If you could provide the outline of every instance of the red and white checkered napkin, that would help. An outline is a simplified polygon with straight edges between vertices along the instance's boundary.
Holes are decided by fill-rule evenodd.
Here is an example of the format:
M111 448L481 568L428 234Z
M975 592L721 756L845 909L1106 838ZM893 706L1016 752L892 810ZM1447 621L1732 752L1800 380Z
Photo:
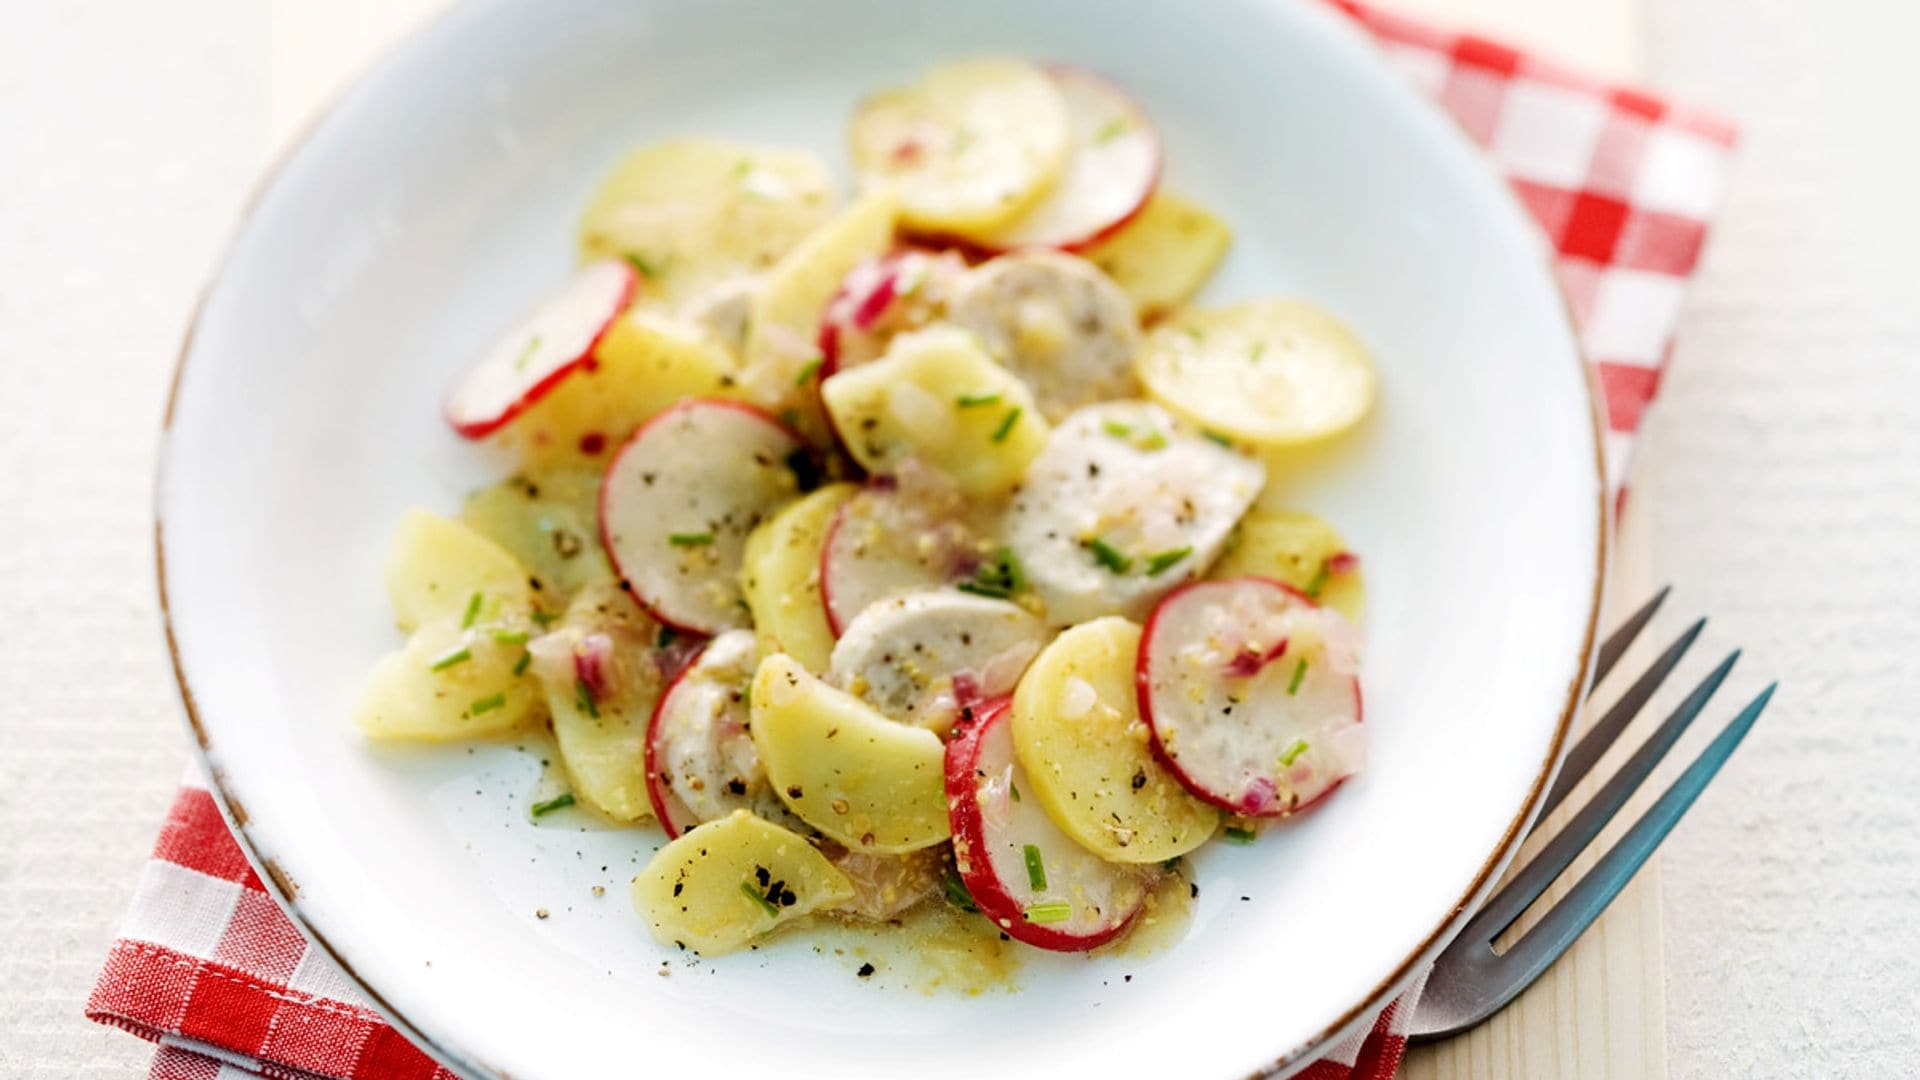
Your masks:
M1391 60L1443 103L1495 160L1560 253L1556 264L1605 395L1608 471L1617 491L1642 411L1655 394L1682 297L1722 190L1735 135L1730 125L1633 90L1603 84L1501 45L1334 0L1380 40ZM150 1076L172 1080L263 1075L280 1078L410 1078L448 1075L384 1021L326 958L281 914L239 851L208 792L195 779L179 795L89 1004L88 1015L162 1044ZM1309 1080L1387 1080L1397 1071L1418 985L1378 1015L1374 1024L1306 1069Z

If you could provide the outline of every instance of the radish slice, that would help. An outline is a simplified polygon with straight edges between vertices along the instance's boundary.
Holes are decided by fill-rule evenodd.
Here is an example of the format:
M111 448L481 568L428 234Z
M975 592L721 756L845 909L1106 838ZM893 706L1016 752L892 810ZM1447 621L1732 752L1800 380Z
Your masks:
M1162 762L1199 798L1244 817L1275 817L1293 813L1319 800L1364 764L1357 633L1343 618L1277 581L1259 577L1195 583L1165 597L1148 620L1141 641L1136 670L1137 697Z
M1069 625L1111 613L1141 619L1160 596L1202 572L1220 551L1235 524L1259 494L1266 477L1262 464L1179 428L1169 413L1148 403L1114 402L1079 410L1056 427L1009 508L1005 534L1054 625Z
M1014 754L1009 703L1003 699L984 707L946 746L946 784L956 866L978 908L1009 936L1041 949L1069 952L1090 950L1122 933L1142 908L1151 884L1150 873L1138 867L1108 862L1077 844L1054 824L1036 798Z
M959 508L939 493L916 489L882 477L843 504L828 529L821 556L821 592L829 623L837 639L866 608L886 598L949 584L973 573L978 554L971 529L957 518Z
M790 457L804 448L797 436L771 417L750 406L728 400L698 399L677 404L644 424L613 456L602 483L599 512L601 537L617 573L655 617L679 629L710 635L749 623L738 580L746 539L755 526L799 490Z
M827 681L855 695L893 719L945 733L966 707L1011 693L1021 674L1049 637L1041 621L1015 603L942 589L901 596L870 605L850 623L832 651Z
M1140 386L1133 369L1143 341L1135 309L1127 295L1086 260L1057 252L1035 250L999 256L967 273L951 306L950 317L955 324L974 333L991 355L1028 384L1046 419L1056 422L1074 409L1098 402L1138 396Z
M823 359L822 380L843 369L866 363L881 357L894 335L930 324L938 318L968 267L961 255L950 251L937 253L908 249L865 261L848 274L824 312L817 344Z
M605 259L582 266L556 295L552 296L510 332L500 337L474 366L467 371L446 402L445 416L457 432L468 439L480 439L494 432L552 389L568 374L589 360L596 345L634 297L639 277L633 268L621 260Z
M1161 144L1154 126L1139 105L1115 84L1087 70L1062 66L1048 71L1068 108L1072 148L1065 173L1050 195L1031 211L1008 226L971 237L984 248L996 251L1041 247L1078 250L1099 242L1133 218L1146 204L1157 185L1162 163Z
M758 663L756 640L752 631L736 630L720 635L707 644L696 660L674 678L652 713L644 751L648 795L656 814L672 838L700 824L722 818L742 808L790 829L797 826L768 785L748 728L749 712L746 690Z

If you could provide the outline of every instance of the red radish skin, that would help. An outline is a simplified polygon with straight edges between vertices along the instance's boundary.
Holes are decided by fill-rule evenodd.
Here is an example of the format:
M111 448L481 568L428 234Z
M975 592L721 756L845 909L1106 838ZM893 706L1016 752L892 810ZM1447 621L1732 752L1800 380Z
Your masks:
M844 530L852 527L855 515L868 511L872 500L883 498L905 498L891 477L875 477L866 488L837 509L824 534L820 560L820 587L822 602L831 631L837 640L865 607L884 598L919 589L939 587L966 576L957 542L949 560L936 551L934 564L908 559L870 559L858 554ZM848 579L860 573L863 561L869 573L887 573L892 580L881 589L852 587Z
M758 647L751 631L739 629L712 639L669 682L650 716L642 755L648 800L671 838L741 807L781 826L805 828L788 814L768 785L756 755L742 756L721 744L729 737L724 728L716 736L712 723L739 724L730 737L751 742L746 730L745 680L750 677ZM674 769L685 768L698 779L694 790L703 793L697 799L676 788ZM690 737L697 741L681 746L696 755L691 762L685 754L676 757L673 739Z
M638 272L621 260L602 260L578 269L569 283L496 343L464 376L449 397L443 411L449 423L464 438L480 440L500 429L560 384L569 375L589 363L603 337L632 302L639 284ZM581 310L562 310L569 303L582 305Z
M969 719L963 719L945 750L945 778L956 868L980 912L1010 937L1037 948L1061 952L1083 952L1109 942L1126 931L1144 905L1150 882L1140 868L1107 863L1083 849L1049 822L1031 795L1018 805L1031 808L1024 828L1043 830L1039 838L1056 858L1042 861L1051 889L1042 895L1099 895L1098 890L1108 889L1122 911L1097 915L1093 925L1075 932L1058 923L1034 923L1025 918L1027 902L1035 890L1023 867L1010 876L994 864L991 843L1008 839L995 836L986 801L1001 796L996 783L1003 774L1014 788L1024 776L1014 759L1009 728L1011 699L1001 698L977 708ZM1092 889L1059 887L1063 878L1077 870L1092 875L1094 880L1076 879L1076 885L1092 885ZM1059 857L1063 851L1080 856L1070 862Z
M693 471L695 476L673 475L696 492L712 490L696 473L747 452L739 445L750 435L766 442L768 481L749 506L732 507L728 510L750 510L746 521L735 522L725 538L715 537L724 554L704 583L737 593L737 573L746 535L776 505L797 493L797 482L787 464L788 455L807 446L793 429L760 408L733 400L701 398L680 401L642 424L611 456L602 481L598 501L598 525L602 544L623 587L657 620L675 630L696 635L712 635L745 623L743 604L722 605L690 599L685 591L702 585L683 576L666 581L647 576L648 562L675 557L671 548L661 550L647 539L665 539L674 525L643 514L636 524L652 533L635 532L630 538L612 523L622 499L645 499L647 465L657 465L654 476ZM649 448L649 439L697 410L748 418L757 426L737 429L708 448L669 453ZM632 459L630 455L648 453L645 459Z
M1348 778L1344 775L1319 780L1319 785L1297 801L1275 802L1280 786L1273 778L1253 776L1238 793L1224 790L1219 778L1197 775L1204 770L1191 755L1184 763L1177 752L1169 752L1164 730L1168 717L1156 713L1153 662L1157 644L1164 649L1173 646L1161 638L1169 612L1178 612L1183 601L1192 600L1199 591L1233 588L1256 588L1272 592L1286 603L1320 611L1320 606L1300 591L1280 581L1262 577L1248 577L1222 581L1195 581L1171 592L1158 603L1145 623L1136 660L1135 683L1139 712L1148 727L1155 756L1196 797L1233 814L1251 818L1271 818L1295 815L1321 803ZM1274 666L1282 677L1294 669L1287 662L1273 663L1288 653L1286 639L1257 652L1237 653L1219 669L1223 678L1251 678ZM1353 725L1363 722L1362 694L1358 675L1341 675L1350 694ZM1276 697L1281 708L1291 695ZM1197 722L1192 717L1182 719L1183 725ZM1240 663L1247 656L1255 658L1252 664Z
M662 749L660 743L663 727L663 720L675 691L680 688L698 661L697 656L675 674L657 701L650 717L643 752L644 768L648 798L654 812L671 840L701 823L670 788L661 770Z

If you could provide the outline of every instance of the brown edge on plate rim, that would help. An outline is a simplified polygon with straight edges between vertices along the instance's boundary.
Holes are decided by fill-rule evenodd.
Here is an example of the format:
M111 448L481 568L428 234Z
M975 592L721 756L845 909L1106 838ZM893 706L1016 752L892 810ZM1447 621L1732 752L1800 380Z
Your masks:
M188 359L213 289L239 240L280 175L349 94L409 42L445 22L465 4L456 2L395 39L365 62L276 149L242 205L219 258L197 296L177 355L160 428L153 497L155 568L159 608L172 674L209 788L237 842L279 906L304 937L327 955L380 1013L422 1051L454 1071L508 1079L504 1069L461 1057L418 1027L375 989L300 911L298 886L276 860L261 853L250 832L250 817L230 790L188 680L173 623L167 582L162 498L172 432ZM1497 845L1442 922L1360 1001L1321 1030L1249 1076L1249 1080L1270 1080L1290 1072L1364 1016L1385 1006L1397 987L1441 951L1514 856L1557 769L1588 684L1611 552L1611 512L1604 455L1604 430L1594 372L1582 349L1571 302L1552 265L1550 244L1500 176L1488 166L1491 177L1512 203L1515 212L1539 238L1547 278L1559 297L1585 389L1593 447L1598 509L1596 559L1589 611L1575 671L1547 755L1528 795ZM1412 94L1456 129L1482 162L1485 154L1453 117L1414 86ZM1359 27L1348 29L1377 53L1378 43ZM1346 15L1328 12L1346 23Z

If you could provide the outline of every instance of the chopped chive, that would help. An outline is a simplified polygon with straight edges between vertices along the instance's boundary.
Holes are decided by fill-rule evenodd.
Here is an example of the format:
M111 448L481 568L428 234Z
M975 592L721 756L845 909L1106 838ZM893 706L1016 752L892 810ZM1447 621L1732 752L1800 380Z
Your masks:
M1059 922L1069 919L1073 913L1070 903L1065 901L1056 901L1030 905L1023 910L1025 922L1041 924Z
M1009 785L1010 794L1013 801L1017 803L1021 801L1021 796L1017 785L1010 780Z
M795 387L805 387L820 370L824 362L823 358L816 356L802 368L795 378Z
M1125 117L1114 117L1106 122L1096 133L1094 139L1096 145L1103 145L1119 137L1127 132L1131 126Z
M532 658L530 652L523 652L518 660L515 664L512 670L512 674L517 677L525 673L531 662Z
M470 648L464 646L443 656L431 663L429 670L437 672L467 661L472 658Z
M541 335L535 335L530 340L516 359L514 365L515 371L523 371L532 355L540 346L542 339Z
M954 587L964 593L995 599L1009 599L1012 594L1007 588L994 584L976 581L961 581Z
M482 594L477 591L471 594L461 624L462 629L470 628L474 623L479 615L483 600Z
M567 792L550 799L534 804L530 809L531 815L537 818L554 811L575 805L576 799L572 792Z
M736 163L732 174L735 179L743 178L751 172L753 168L752 160L743 158Z
M1102 424L1105 433L1120 438L1130 438L1134 432L1131 426L1120 421L1108 420Z
M644 278L652 279L658 275L659 269L638 254L630 252L625 254L625 259L632 268Z
M1252 844L1258 835L1252 830L1235 826L1227 826L1224 830L1224 836L1228 841L1238 844Z
M1002 396L998 393L987 393L983 394L966 394L956 397L956 404L961 408L970 408L984 406L998 403Z
M1311 599L1318 599L1328 579L1330 572L1329 560L1323 559L1320 564L1315 574L1303 591L1305 595Z
M541 628L545 629L551 625L556 619L556 617L543 611L535 610L531 615L532 621Z
M1202 436L1219 445L1230 449L1234 447L1233 441L1228 437L1220 433L1211 430L1203 429L1201 432Z
M488 631L489 635L494 641L506 644L525 644L529 639L530 635L525 631L496 627Z
M694 547L710 545L715 539L713 532L703 532L701 533L671 533L668 537L670 544L677 547Z
M475 701L469 707L469 713L474 716L503 707L506 702L506 696L503 691Z
M1290 766L1297 760L1299 756L1307 751L1309 745L1305 740L1296 738L1282 753L1279 759L1281 766Z
M677 632L673 627L663 625L659 630L656 639L656 648L661 649L667 648L677 639Z
M956 872L949 870L945 876L944 884L946 900L955 907L970 913L977 912L978 908L964 882Z
M1168 447L1168 441L1165 435L1156 429L1150 429L1146 436L1139 443L1141 448L1149 450L1159 450Z
M1146 571L1147 576L1157 576L1169 569L1192 553L1192 546L1183 547L1162 552L1149 556L1147 560Z
M1014 407L1007 412L1002 420L991 436L991 442L1000 443L1006 440L1021 417L1023 410L1019 407Z
M747 880L742 880L740 884L740 891L746 896L755 902L771 917L777 918L780 914L779 910L775 905L756 889L753 883Z
M1303 657L1298 661L1288 688L1289 697L1296 695L1304 677L1307 667L1307 660Z
M1047 889L1047 877L1040 849L1034 844L1025 844L1023 850L1024 860L1030 886L1037 891Z
M1130 569L1133 561L1101 537L1094 537L1084 542L1097 563L1116 574L1124 574Z
M1001 547L995 555L1003 579L1011 591L1018 592L1025 590L1026 582L1024 571L1011 547Z
M576 678L575 685L577 706L592 718L599 719L599 713L595 696L591 688L584 678Z
M742 685L741 696L741 701L742 707L751 711L752 684L749 682Z
M1257 362L1263 358L1267 348L1266 342L1262 341L1255 344L1250 354L1250 361Z

